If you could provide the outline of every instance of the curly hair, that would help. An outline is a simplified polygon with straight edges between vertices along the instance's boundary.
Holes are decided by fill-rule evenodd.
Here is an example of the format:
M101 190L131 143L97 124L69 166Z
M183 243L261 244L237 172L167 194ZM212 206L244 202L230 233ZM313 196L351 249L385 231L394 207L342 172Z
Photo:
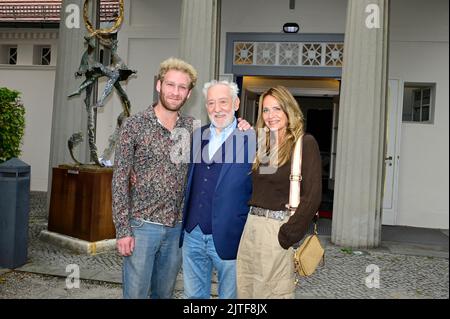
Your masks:
M190 81L190 85L189 90L195 87L197 80L197 76L198 78L197 72L193 66L186 62L182 60L177 58L171 57L161 62L159 71L158 76L158 80L163 81L166 74L169 70L177 70L185 73L189 75Z

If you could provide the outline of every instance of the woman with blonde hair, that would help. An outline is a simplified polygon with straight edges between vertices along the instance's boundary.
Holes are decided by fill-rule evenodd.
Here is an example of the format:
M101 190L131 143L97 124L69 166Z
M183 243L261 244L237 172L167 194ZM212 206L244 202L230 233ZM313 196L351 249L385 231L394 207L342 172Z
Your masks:
M318 144L312 135L304 133L304 117L297 102L288 89L282 86L277 86L269 89L260 96L259 103L259 112L256 126L259 149L252 169L253 193L249 204L251 208L240 242L237 259L237 276L238 298L295 298L295 278L292 246L300 241L308 230L309 225L320 205L322 188L321 179L321 160ZM295 211L288 209L290 185L291 161L295 144L303 136L300 204Z

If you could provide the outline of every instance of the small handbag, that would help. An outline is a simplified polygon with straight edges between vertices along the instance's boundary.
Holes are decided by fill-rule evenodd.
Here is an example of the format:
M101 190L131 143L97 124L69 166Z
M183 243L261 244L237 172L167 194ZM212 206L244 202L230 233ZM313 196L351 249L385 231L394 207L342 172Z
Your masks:
M317 224L315 221L314 226L314 232L312 235L308 235L300 246L295 250L294 255L294 261L296 272L301 276L308 276L312 275L322 260L322 265L323 267L325 258L324 249L321 244L318 236L317 229Z
M294 263L296 272L301 276L309 276L313 274L320 262L324 265L324 249L321 244L318 235L317 229L318 211L314 218L314 231L312 235L308 235L300 246L294 251ZM290 211L293 213L300 203L300 190L302 177L301 176L303 137L302 135L295 145L293 157L291 165L290 186L289 204L287 206Z

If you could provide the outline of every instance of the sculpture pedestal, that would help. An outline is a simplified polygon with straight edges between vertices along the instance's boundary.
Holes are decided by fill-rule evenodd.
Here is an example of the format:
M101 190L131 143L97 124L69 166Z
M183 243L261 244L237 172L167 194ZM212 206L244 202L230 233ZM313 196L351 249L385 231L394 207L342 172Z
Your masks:
M53 169L53 173L49 215L48 230L54 232L81 239L92 242L107 239L111 239L115 238L115 228L112 219L112 197L111 193L112 173L112 168L100 168L93 166L62 165Z

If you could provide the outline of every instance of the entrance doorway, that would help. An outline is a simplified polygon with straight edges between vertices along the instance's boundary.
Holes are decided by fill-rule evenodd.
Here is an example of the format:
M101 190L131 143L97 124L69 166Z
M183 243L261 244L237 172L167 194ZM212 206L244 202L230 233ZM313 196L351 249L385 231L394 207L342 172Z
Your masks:
M296 98L304 114L306 122L305 131L314 136L318 143L322 162L322 202L319 211L321 217L326 217L331 218L332 214L334 189L334 177L332 180L330 174L332 140L333 106L333 97L311 97L297 96Z
M253 125L255 126L258 114L259 98L264 91L273 86L280 85L287 87L296 99L300 106L305 118L306 132L312 134L318 142L322 161L322 201L319 211L321 218L332 218L334 187L334 177L335 151L337 132L338 108L340 81L332 78L280 77L245 76L239 77L235 81L240 85L241 99L241 106L239 110L239 116L244 118Z

